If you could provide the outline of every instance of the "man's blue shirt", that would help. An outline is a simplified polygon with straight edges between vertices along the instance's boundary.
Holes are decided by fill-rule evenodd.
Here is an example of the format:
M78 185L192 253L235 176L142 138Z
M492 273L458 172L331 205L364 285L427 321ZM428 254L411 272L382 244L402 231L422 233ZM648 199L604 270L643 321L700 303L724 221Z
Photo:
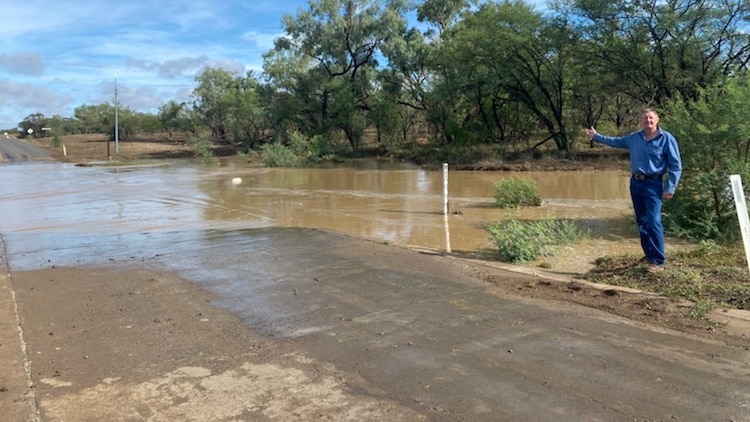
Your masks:
M681 157L676 139L671 133L658 128L658 133L652 140L646 141L645 130L637 131L623 137L608 137L597 133L593 138L594 141L617 148L629 149L631 172L635 174L656 175L669 174L663 190L673 195L680 179L682 171Z

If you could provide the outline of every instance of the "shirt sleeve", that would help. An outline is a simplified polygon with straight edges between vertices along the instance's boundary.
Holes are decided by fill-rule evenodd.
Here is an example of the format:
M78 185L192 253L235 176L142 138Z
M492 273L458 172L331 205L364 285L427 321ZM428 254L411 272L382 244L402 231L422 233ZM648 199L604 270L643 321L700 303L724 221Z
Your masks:
M614 137L606 136L596 133L592 139L593 141L613 147L618 148L629 149L628 141L628 137L632 135L630 135L623 137Z
M670 133L664 133L667 137L667 158L666 156L667 163L668 177L665 183L664 190L670 194L674 194L682 173L682 163L679 148L675 137Z

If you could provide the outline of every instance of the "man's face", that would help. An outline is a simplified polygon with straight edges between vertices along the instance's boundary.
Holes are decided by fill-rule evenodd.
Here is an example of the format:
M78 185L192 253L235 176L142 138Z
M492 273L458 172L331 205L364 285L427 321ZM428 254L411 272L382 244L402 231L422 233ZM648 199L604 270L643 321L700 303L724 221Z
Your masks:
M659 121L659 117L655 113L651 111L646 111L648 112L643 113L641 117L641 124L644 129L649 132L656 129L658 125Z

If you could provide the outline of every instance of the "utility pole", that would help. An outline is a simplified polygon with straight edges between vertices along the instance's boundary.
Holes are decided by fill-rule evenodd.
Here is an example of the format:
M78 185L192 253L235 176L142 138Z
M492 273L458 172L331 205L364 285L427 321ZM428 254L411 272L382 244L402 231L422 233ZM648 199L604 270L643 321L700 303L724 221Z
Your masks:
M119 154L119 138L118 115L118 99L117 80L117 76L115 73L114 86L114 90L115 124L115 137L114 135L115 143L115 154Z

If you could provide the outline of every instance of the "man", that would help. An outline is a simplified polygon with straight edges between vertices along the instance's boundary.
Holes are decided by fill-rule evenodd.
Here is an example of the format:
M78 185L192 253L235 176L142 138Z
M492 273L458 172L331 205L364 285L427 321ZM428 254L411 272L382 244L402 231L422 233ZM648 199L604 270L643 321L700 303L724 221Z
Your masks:
M614 147L629 150L631 171L630 190L642 247L645 256L643 260L647 263L646 270L653 273L663 270L666 258L664 240L664 229L662 223L662 201L672 199L682 173L682 164L677 141L673 135L659 127L659 116L653 109L645 109L640 116L642 129L623 137L609 137L598 134L593 127L584 130L593 141Z

